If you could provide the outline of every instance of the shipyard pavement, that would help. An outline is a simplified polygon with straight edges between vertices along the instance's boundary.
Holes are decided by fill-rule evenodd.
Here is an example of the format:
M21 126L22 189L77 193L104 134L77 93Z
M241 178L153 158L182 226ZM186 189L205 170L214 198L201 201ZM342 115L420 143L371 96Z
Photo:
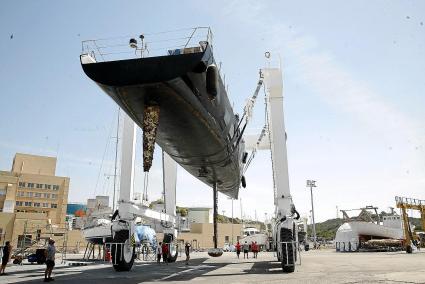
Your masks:
M177 262L168 265L143 262L137 262L130 272L115 272L109 264L101 263L92 263L85 266L68 266L74 261L68 261L64 264L58 264L54 271L55 283L88 283L92 284L123 283L183 282L224 283L361 283L425 283L425 251L409 255L403 252L381 253L337 253L332 250L302 252L301 265L296 267L296 272L289 274L283 274L278 263L272 253L260 253L257 259L250 258L246 260L237 258L235 253L224 253L223 257L213 258L202 252L192 253L189 265L185 265L184 258L180 257ZM8 275L0 277L0 283L41 283L45 266L27 264L22 266L9 266L7 270Z

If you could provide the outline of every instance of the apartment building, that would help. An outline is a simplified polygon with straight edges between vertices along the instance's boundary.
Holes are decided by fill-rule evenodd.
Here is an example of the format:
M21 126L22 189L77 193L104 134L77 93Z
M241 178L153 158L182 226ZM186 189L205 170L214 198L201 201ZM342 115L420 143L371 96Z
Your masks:
M18 177L18 183L16 191L15 204L14 212L43 213L47 214L47 218L51 220L52 224L65 224L66 209L68 198L69 184L70 178L55 176L57 157L48 157L23 154L17 153L14 159L11 172Z
M38 220L45 220L41 223L52 225L58 227L65 227L66 208L68 200L69 182L69 178L56 176L56 158L17 153L13 160L12 169L9 171L0 171L0 238L5 239L9 239L22 233L17 225L18 219L28 221L27 224L32 224Z

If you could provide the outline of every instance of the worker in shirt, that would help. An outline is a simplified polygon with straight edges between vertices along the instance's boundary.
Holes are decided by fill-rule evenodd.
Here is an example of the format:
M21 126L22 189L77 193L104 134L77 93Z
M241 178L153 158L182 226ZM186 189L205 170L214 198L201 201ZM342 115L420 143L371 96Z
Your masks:
M164 243L162 245L162 250L163 262L165 262L168 266L168 259L169 249L168 244Z
M248 254L249 250L249 245L246 240L244 244L243 243L244 258L245 260L245 255L247 259L249 258Z
M235 247L236 249L236 253L239 260L239 258L241 250L241 244L238 242L240 241L238 241Z
M186 261L186 265L190 264L189 263L190 255L190 249L191 245L187 242L186 241L185 247Z
M0 275L5 275L5 269L10 259L12 248L9 241L7 241L3 249L3 253L1 266L0 271Z
M253 243L254 248L253 250L254 254L254 258L257 258L258 256L259 246L256 241Z
M51 276L52 271L55 265L55 252L56 254L55 242L53 239L49 239L47 248L45 252L46 262L46 266L44 282L49 282L54 280Z
M157 247L156 250L157 259L157 263L160 264L162 253L162 243L160 242Z

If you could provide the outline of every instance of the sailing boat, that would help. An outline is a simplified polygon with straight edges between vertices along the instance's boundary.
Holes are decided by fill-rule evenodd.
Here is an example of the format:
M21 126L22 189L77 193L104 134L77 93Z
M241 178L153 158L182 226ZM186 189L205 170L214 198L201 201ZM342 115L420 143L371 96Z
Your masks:
M82 230L83 235L87 242L95 244L104 244L113 240L111 227L112 223L111 222L110 217L113 213L115 209L115 202L117 177L118 147L119 139L120 117L120 108L118 108L117 121L117 125L115 141L115 159L114 163L113 196L112 211L109 207L103 208L97 207L90 215L85 225Z
M195 28L191 36L183 48L170 49L166 55L144 57L143 52L145 50L144 35L140 35L140 43L134 37L129 40L129 47L143 51L140 58L98 61L91 52L84 52L80 57L82 67L86 75L95 82L110 97L120 106L143 131L143 149L144 171L148 172L152 164L155 142L174 160L193 176L231 198L237 199L241 182L245 187L245 180L243 176L244 144L242 137L244 129L240 129L241 119L234 113L228 98L224 82L221 78L219 69L216 64L211 43L211 32L209 28L207 38L195 46L188 46L189 42L200 28Z

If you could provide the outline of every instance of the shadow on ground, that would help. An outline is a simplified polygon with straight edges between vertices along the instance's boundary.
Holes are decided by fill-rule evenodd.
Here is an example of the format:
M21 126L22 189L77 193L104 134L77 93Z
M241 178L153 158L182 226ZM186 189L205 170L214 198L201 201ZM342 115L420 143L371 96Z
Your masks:
M130 272L115 272L111 266L98 268L95 266L90 266L91 269L85 268L81 271L72 271L73 274L69 275L66 267L60 268L55 272L55 283L92 283L90 284L100 283L104 284L111 283L134 283L164 281L188 281L200 277L207 279L211 277L222 277L255 274L263 274L282 273L280 263L267 261L259 262L239 262L242 264L252 264L251 269L238 270L233 273L231 268L228 273L220 273L211 273L211 275L206 275L228 265L236 265L239 263L204 263L209 258L201 258L191 260L189 265L185 265L184 261L180 261L166 265L162 263L159 265L155 263L136 263ZM37 279L26 277L21 279L21 283L38 283L42 281L42 270L40 269L38 274L35 273L30 276L38 277Z

